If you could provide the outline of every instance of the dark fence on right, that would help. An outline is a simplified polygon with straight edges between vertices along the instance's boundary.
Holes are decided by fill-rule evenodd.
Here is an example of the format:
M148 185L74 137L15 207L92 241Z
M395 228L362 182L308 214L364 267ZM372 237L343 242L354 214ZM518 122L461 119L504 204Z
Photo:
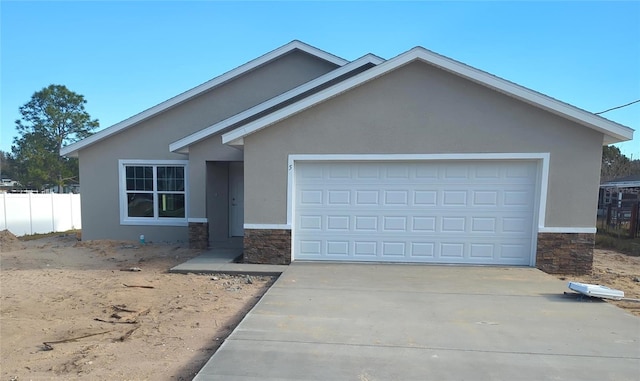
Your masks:
M640 237L640 202L636 201L635 202L615 203L603 205L599 212L598 225L599 230L612 234L634 238Z

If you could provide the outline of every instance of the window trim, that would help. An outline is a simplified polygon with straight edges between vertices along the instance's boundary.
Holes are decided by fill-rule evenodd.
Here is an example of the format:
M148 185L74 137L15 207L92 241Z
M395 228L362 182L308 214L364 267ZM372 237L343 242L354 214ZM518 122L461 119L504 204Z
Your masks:
M119 193L120 225L159 226L188 226L189 195L188 184L188 160L156 160L120 159L118 162ZM164 217L129 217L127 213L128 210L127 205L126 173L126 166L151 166L155 167L162 166L184 166L184 178L185 214L184 218ZM158 193L157 189L157 184L154 183L154 195Z

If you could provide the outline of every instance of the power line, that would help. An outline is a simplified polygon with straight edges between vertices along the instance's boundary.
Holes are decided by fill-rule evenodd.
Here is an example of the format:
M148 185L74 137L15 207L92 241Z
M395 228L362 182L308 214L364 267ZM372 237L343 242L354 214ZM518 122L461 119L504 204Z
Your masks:
M629 106L630 105L640 102L640 99L639 99L629 103L611 108L604 111L595 113L595 115L603 114L604 113L614 110Z

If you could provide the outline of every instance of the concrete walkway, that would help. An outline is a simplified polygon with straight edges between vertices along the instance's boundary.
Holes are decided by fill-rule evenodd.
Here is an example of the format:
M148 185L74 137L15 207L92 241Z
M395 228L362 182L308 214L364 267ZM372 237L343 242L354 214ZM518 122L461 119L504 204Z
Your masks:
M236 263L236 261L242 254L242 248L224 248L222 249L212 249L203 253L196 257L170 269L169 272L174 273L215 273L238 274L265 275L279 275L289 266L249 264Z
M198 374L194 380L460 380L637 380L640 373L640 319L608 303L580 301L562 294L567 290L566 283L533 268L516 268L349 264L293 263L250 312Z

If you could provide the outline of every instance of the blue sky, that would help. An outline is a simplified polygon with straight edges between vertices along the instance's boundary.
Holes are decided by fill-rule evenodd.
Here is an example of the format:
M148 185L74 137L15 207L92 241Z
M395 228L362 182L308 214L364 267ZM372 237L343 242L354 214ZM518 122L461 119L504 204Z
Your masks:
M2 1L0 5L0 150L9 151L16 132L14 121L19 117L18 108L29 100L33 93L51 84L62 84L87 98L86 110L105 128L142 111L295 39L300 40L349 60L355 59L370 52L388 59L418 45L592 112L597 112L640 99L640 2L517 1L473 2L323 2L107 1ZM640 158L640 102L631 106L604 114L607 118L635 129L635 140L618 145L628 157Z

